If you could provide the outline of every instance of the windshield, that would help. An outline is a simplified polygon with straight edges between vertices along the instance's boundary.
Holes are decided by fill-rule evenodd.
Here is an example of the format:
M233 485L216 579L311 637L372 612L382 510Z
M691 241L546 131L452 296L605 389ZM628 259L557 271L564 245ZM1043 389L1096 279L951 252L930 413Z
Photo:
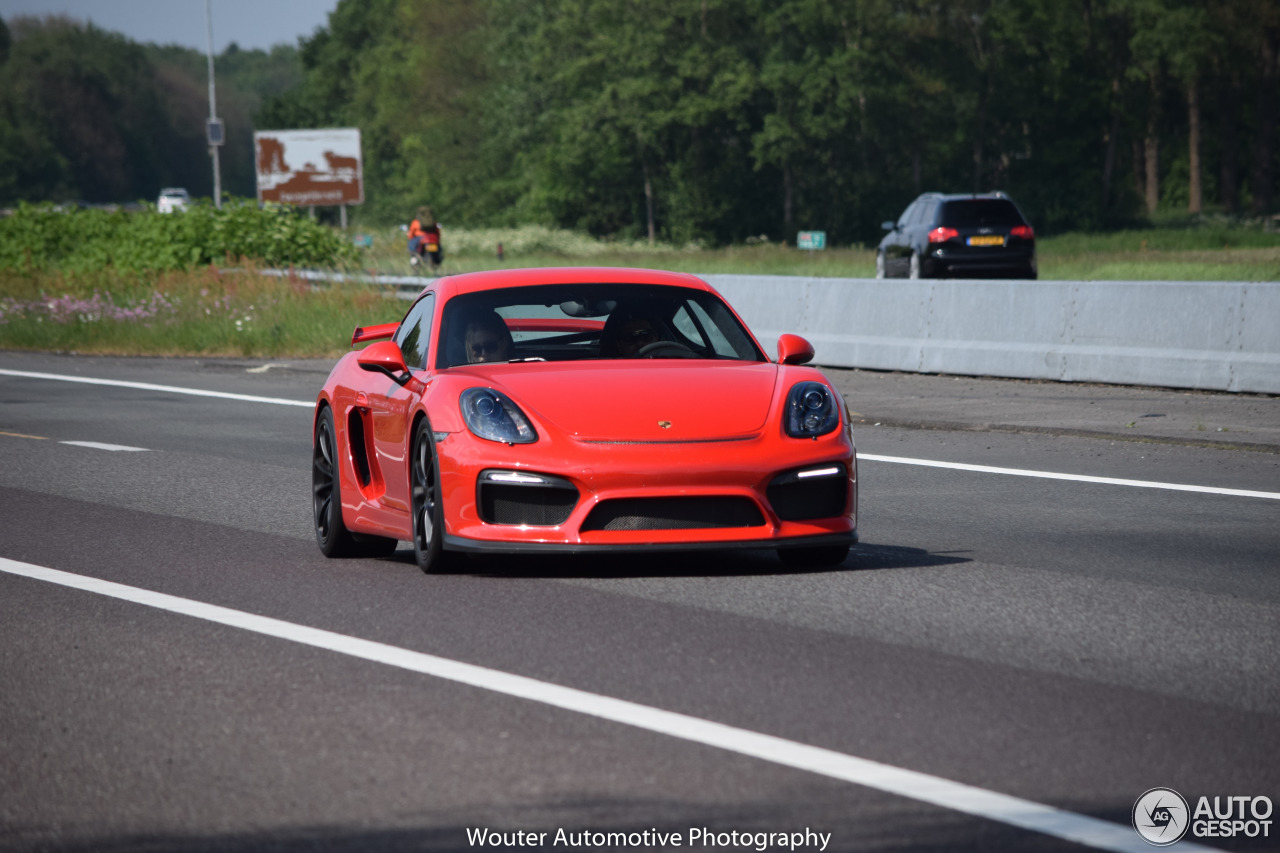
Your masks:
M1007 200L985 199L949 201L944 204L941 225L954 228L961 228L991 226L1014 226L1024 224L1023 220L1015 206Z
M638 358L692 358L761 361L767 360L729 309L713 292L667 286L599 283L508 288L456 296L445 307L437 356L437 368L496 361L551 361Z

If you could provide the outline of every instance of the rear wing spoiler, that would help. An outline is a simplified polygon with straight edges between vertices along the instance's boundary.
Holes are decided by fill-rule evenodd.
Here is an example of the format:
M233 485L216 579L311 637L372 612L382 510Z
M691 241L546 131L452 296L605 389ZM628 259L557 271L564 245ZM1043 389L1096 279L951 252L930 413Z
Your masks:
M362 327L356 327L352 335L351 342L352 346L372 341L383 340L392 338L399 326L399 322L394 322Z

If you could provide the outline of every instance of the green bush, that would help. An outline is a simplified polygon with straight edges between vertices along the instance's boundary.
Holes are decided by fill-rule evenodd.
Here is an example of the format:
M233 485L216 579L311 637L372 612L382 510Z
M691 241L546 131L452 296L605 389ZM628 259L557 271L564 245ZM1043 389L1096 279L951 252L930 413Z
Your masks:
M151 205L140 211L85 209L22 204L13 215L0 220L0 268L21 271L51 271L82 272L110 268L128 271L189 269L201 265L235 263L244 258L269 266L332 267L355 260L356 250L340 232L317 223L292 208L270 206L260 209L255 201L232 200L220 210L204 203L175 214L159 214Z

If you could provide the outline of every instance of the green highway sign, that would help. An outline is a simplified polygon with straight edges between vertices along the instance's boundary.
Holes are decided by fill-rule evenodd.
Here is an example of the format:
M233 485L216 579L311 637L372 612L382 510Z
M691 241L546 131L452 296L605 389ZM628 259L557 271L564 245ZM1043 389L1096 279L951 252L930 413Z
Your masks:
M802 231L798 232L797 243L798 248L809 250L820 250L825 249L826 241L826 236L825 231Z

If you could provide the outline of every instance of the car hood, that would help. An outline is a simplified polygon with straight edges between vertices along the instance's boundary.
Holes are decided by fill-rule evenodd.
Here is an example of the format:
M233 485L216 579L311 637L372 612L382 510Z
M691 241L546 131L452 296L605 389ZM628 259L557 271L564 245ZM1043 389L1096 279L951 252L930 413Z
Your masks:
M683 360L679 359L582 363L524 363L465 369L489 380L487 384L511 397L528 415L580 439L623 441L692 441L753 435L763 428L773 403L779 368L772 363Z

